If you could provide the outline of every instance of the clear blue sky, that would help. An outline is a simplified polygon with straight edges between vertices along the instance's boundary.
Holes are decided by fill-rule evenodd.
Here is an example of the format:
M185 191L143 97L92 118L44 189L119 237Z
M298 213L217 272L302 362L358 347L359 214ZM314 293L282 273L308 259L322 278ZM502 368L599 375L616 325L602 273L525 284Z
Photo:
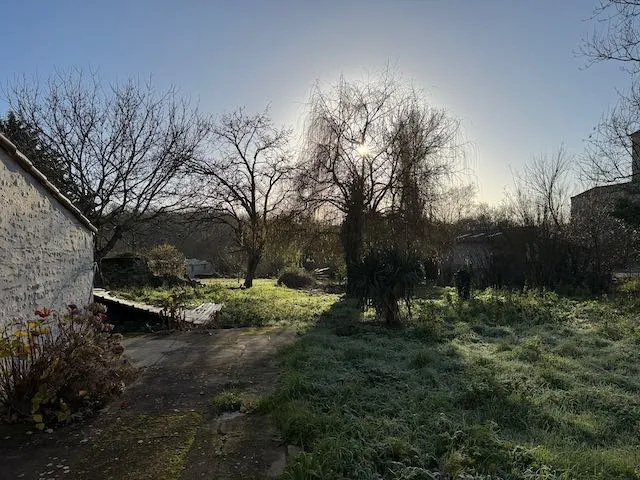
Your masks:
M511 172L536 155L554 151L563 141L570 153L581 154L585 138L616 99L615 89L626 87L628 80L616 64L598 65L584 70L585 60L575 53L594 25L587 20L598 0L237 0L233 1L197 0L25 1L5 0L2 9L0 82L5 83L20 74L46 76L55 68L79 67L96 69L108 80L152 76L159 87L173 84L198 101L204 111L216 114L242 106L258 112L268 104L276 121L294 126L300 125L309 91L317 78L324 83L334 82L340 74L356 78L390 64L425 92L431 104L445 107L462 121L463 136L469 144L469 162L475 173L481 200L499 203L505 187L511 184ZM0 100L0 115L6 110L6 104Z

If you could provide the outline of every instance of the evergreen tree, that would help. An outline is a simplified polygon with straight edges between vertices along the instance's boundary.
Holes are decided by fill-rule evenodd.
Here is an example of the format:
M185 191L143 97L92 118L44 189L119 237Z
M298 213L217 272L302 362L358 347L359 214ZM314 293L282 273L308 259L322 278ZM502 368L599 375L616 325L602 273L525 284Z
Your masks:
M35 127L27 122L19 118L13 111L9 111L5 119L0 119L0 132L10 140L17 148L22 153L34 164L36 168L46 176L48 180L64 194L73 200L74 194L73 184L69 179L65 172L64 165L54 148L46 142Z

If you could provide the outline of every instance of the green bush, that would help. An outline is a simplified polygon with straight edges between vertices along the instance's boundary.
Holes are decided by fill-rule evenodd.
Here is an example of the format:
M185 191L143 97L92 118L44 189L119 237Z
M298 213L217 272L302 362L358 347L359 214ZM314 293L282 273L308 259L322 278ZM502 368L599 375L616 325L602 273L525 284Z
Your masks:
M175 276L181 278L186 277L185 256L175 246L168 244L163 244L155 247L150 250L147 255L148 265L155 276Z
M289 288L297 289L301 289L310 288L315 286L316 282L313 276L302 270L290 270L282 273L279 277L277 281L277 285L281 286L283 285Z
M29 420L35 423L37 428L42 429L48 424L66 422L93 411L103 405L113 395L121 392L125 382L133 377L134 369L124 356L120 335L111 333L113 326L106 322L106 308L99 304L93 304L82 310L71 304L66 315L44 309L35 311L36 317L32 320L12 322L0 331L0 415L8 422Z
M640 276L631 276L620 281L617 286L617 290L620 292L628 295L637 297L640 296Z

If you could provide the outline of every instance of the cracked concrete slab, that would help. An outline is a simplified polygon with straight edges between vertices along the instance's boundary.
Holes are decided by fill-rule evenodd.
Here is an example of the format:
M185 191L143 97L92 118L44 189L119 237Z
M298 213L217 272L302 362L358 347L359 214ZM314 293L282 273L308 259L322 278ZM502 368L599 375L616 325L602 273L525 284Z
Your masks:
M92 467L114 459L102 459L95 446L106 440L102 436L114 422L124 422L139 415L150 416L174 415L192 411L199 413L200 423L184 460L184 466L180 480L209 479L260 479L273 478L281 473L286 463L287 447L269 418L260 414L247 414L236 412L220 417L211 407L212 398L231 384L256 397L272 391L278 378L278 370L275 358L278 349L296 338L295 332L286 330L233 329L174 333L169 335L153 334L129 338L124 341L126 351L141 370L139 378L127 388L124 394L92 420L57 430L50 434L19 435L5 440L0 435L0 478L19 478L39 480L51 471L48 464L64 458L64 468L50 478L65 478L102 480L101 471L92 471ZM140 449L140 459L146 455L144 442L137 446L127 448Z

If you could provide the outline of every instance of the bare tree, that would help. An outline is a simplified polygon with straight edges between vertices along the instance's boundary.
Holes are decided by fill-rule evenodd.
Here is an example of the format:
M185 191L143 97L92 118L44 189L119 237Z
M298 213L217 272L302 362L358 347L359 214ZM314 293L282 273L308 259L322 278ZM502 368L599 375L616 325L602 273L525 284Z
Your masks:
M573 164L573 157L568 154L564 146L560 146L553 155L544 155L534 158L530 164L525 165L523 171L515 175L513 191L509 193L508 199L511 212L517 223L527 226L543 227L547 230L555 229L557 230L567 223L570 205L570 189L569 178Z
M570 188L570 176L573 165L573 157L568 154L564 147L560 146L552 155L542 155L534 158L514 179L514 187L507 197L507 204L512 219L519 227L521 244L524 248L522 256L524 274L528 284L540 287L555 288L558 284L573 282L578 264L576 252L572 245L569 232Z
M630 135L640 129L640 84L634 84L627 93L620 92L618 104L603 116L600 122L589 136L587 140L585 154L582 160L583 173L588 183L600 184L605 183L614 183L632 179L633 144Z
M217 221L229 225L233 230L238 248L246 254L246 268L244 285L248 288L252 286L255 273L264 253L269 237L271 222L283 209L287 196L292 169L288 147L290 130L275 127L267 112L251 116L241 109L221 117L213 129L213 150L211 154L192 163L192 170L203 179L203 191L206 195L205 203L213 218Z
M592 19L596 24L591 36L583 41L581 51L590 63L613 61L620 64L630 75L630 85L628 89L620 90L618 104L605 114L588 139L584 165L585 172L590 181L597 183L617 182L631 177L632 143L629 136L640 128L640 41L640 0L601 0L593 13Z
M593 62L597 62L614 60L623 63L628 71L632 73L640 73L640 0L600 0L598 5L594 10L592 18L601 28L595 30L589 38L583 41L581 52Z
M475 200L477 192L477 186L471 182L466 184L448 185L443 185L441 189L435 193L435 198L428 212L429 220L444 224L455 224L463 219L474 216L479 205Z
M427 222L431 220L437 200L443 189L443 180L452 173L454 160L448 155L443 155L444 151L450 153L446 147L450 146L457 131L457 122L447 116L444 110L435 110L421 107L415 97L406 107L402 108L393 120L394 129L391 136L390 159L394 169L397 173L391 184L391 209L400 220L397 234L403 237L403 244L413 250L417 245L425 243Z
M342 216L341 241L344 251L349 290L355 273L355 267L363 255L363 236L367 217L382 212L402 209L411 215L423 211L427 187L452 166L450 157L458 124L443 111L426 106L413 89L407 88L387 72L373 82L348 82L342 77L335 86L325 90L316 85L311 96L306 142L306 151L300 166L299 186L303 198L316 208L337 210Z
M95 250L96 260L100 259L110 251L123 234L137 224L151 220L159 215L182 207L184 187L181 181L187 161L197 156L208 131L209 125L188 102L179 98L174 88L160 93L150 84L131 79L123 83L104 85L96 74L75 70L53 75L45 83L17 81L7 86L6 95L10 107L18 118L35 128L63 170L59 187L98 229Z

